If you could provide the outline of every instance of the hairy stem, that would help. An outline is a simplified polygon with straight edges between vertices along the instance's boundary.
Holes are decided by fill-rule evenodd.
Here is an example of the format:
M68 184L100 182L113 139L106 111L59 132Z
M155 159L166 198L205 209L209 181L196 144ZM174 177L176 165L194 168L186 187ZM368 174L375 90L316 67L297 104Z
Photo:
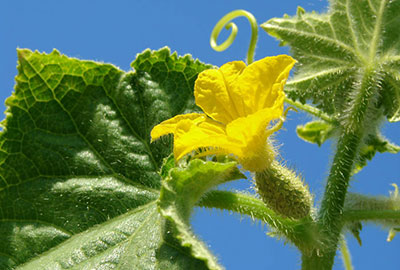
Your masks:
M246 215L254 219L258 219L267 224L273 229L277 235L283 237L291 242L304 252L308 252L314 248L319 243L316 243L317 239L315 232L316 230L311 220L308 218L297 220L283 217L276 213L271 209L267 208L262 200L243 194L235 193L227 191L213 190L205 194L196 205L203 207L222 209L227 210Z
M343 214L343 208L351 174L352 169L357 155L358 149L366 132L365 120L367 120L368 110L372 108L371 103L376 85L377 83L374 72L367 70L360 76L360 83L356 89L351 89L356 93L349 104L349 109L346 113L343 119L341 134L338 141L336 151L330 171L320 209L317 221L322 234L323 248L320 250L315 250L312 256L303 255L302 270L312 270L316 269L323 270L328 270L332 269L337 248L341 233L343 222L342 218Z
M370 196L354 193L348 193L347 195L343 213L343 222L370 221L378 223L383 225L387 225L391 224L394 226L400 226L400 198L398 194L398 188L396 184L392 184L396 189L390 193L392 194L388 197L384 196Z
M236 212L238 213L247 215L253 219L258 219L268 224L272 227L279 230L284 231L290 230L300 222L287 218L285 218L277 214L271 209L267 208L262 200L256 198L248 195L226 191L217 190L213 190L205 194L196 205L203 207L222 209Z
M285 102L300 109L301 110L311 114L327 122L328 123L334 123L334 119L333 118L322 111L314 107L307 104L302 104L301 102L295 101L287 97L285 97Z
M348 210L343 212L343 219L345 222L358 221L374 221L378 222L382 220L384 221L387 220L398 220L400 221L400 210ZM400 222L396 225L400 226Z

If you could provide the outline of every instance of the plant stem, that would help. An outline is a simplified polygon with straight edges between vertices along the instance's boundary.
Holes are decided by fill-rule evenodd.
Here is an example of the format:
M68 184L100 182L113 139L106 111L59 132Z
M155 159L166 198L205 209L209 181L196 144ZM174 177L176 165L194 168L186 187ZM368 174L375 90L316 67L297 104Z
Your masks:
M332 269L337 248L340 237L342 226L343 207L352 170L357 154L360 145L366 132L365 122L368 111L371 107L371 102L377 82L372 71L366 70L362 75L358 89L351 89L356 92L349 106L350 108L343 119L343 125L337 145L336 154L335 154L328 178L317 221L322 234L323 249L315 251L310 257L303 253L302 260L302 270L328 270Z
M315 231L315 227L309 218L305 218L297 220L283 217L272 210L266 207L265 203L261 200L248 195L230 192L228 191L213 190L206 193L196 205L203 207L222 209L232 211L250 216L253 220L258 219L267 224L272 228L273 228L277 235L281 236L290 241L301 250L306 252L312 249L316 244L315 242L316 238L314 233Z
M264 202L261 200L248 195L226 191L217 190L213 190L206 193L200 200L197 205L202 207L222 209L236 212L238 213L247 215L253 219L258 219L268 224L272 227L279 230L283 231L290 230L300 222L291 219L282 217L274 212L273 210L266 207Z
M285 97L285 102L300 109L325 121L328 123L334 123L334 119L330 116L326 114L322 111L314 107L307 104L303 104L297 101L295 101L287 97Z
M400 210L348 210L343 212L343 220L347 222L358 221L374 221L378 222L381 220L400 220Z
M324 239L322 239L324 243L324 250L315 250L313 256L302 255L302 270L328 270L332 269L333 264L339 238L342 227L342 210L344 202L353 163L356 157L357 148L361 140L360 136L352 133L342 136L339 140L337 150L331 169L331 172L328 178L324 196L319 213L319 217L318 222L323 233Z

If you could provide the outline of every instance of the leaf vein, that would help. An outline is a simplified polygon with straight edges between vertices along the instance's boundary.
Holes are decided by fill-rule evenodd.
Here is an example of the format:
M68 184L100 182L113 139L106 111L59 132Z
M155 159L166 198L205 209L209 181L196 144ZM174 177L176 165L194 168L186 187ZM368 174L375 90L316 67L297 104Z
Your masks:
M105 92L107 96L113 103L116 108L117 108L119 113L126 124L129 128L133 135L141 141L141 142L145 147L147 151L147 153L153 165L155 170L157 170L158 166L149 145L139 134L133 127L130 123L118 104L112 96L111 96L105 90ZM125 74L123 75L122 75L118 84L117 88L120 88L123 80L127 75ZM145 115L143 105L142 107L143 115ZM139 99L141 99L140 96L139 94ZM147 131L147 126L146 129Z
M129 242L127 243L130 244L133 240L137 234L138 233L139 233L144 226L144 225L148 223L154 215L158 213L157 209L155 207L155 211L151 214L150 213L137 229L125 240L119 243ZM122 264L118 264L116 270L120 269L121 265Z
M309 37L312 38L316 38L329 44L331 44L337 47L339 47L353 55L356 55L356 51L351 47L344 43L338 40L333 39L326 36L311 33L303 31L296 29L289 29L275 25L268 24L268 28L272 28L276 29L280 31L290 33L299 36Z
M339 72L343 72L350 69L351 68L344 68L341 67L337 68L327 69L320 72L316 73L312 75L302 77L295 80L290 80L287 84L287 85L291 85L306 81L316 79L319 77L328 76L326 75L334 74Z
M379 10L379 11L376 16L375 26L373 34L370 48L370 52L369 59L371 64L373 64L375 56L376 56L377 49L378 43L380 39L380 35L381 31L382 23L383 18L384 10L387 0L381 0L381 4Z
M0 219L0 223L3 222L11 222L30 223L39 223L48 226L50 226L56 229L61 231L66 234L70 236L75 235L70 231L68 230L53 223L52 223L38 219L11 219L5 218L7 219Z
M95 155L114 173L116 173L111 165L107 162L104 159L97 150L86 138L80 131L75 120L72 116L71 114L58 99L55 95L54 91L52 89L53 98L59 105L62 109L69 117L78 135L85 141L89 148L91 148ZM28 60L26 61L30 66L36 73L49 89L51 89L47 82L31 63Z
M377 13L377 10L376 9L371 2L371 0L368 0L368 4L371 9L374 13Z
M353 24L354 24L353 19L352 21L352 16L350 13L350 9L349 4L350 6L349 0L346 0L346 4L345 8L346 14L347 19L350 32L354 48L358 55L361 55L357 40L358 40L356 36Z

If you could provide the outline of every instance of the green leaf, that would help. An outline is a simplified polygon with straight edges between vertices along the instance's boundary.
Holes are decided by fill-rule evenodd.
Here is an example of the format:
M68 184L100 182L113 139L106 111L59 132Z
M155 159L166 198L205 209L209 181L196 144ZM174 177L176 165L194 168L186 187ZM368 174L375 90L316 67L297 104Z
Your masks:
M367 161L372 159L375 156L376 152L383 153L387 152L388 153L396 154L400 151L400 147L392 143L387 139L378 133L377 135L369 135L366 139L364 145L362 145L359 151L359 155L352 173L355 174L359 172L363 167L367 165Z
M300 8L296 16L292 17L274 18L262 24L262 28L271 35L281 40L281 45L289 45L294 58L298 60L297 69L293 78L287 83L286 88L289 98L300 100L303 104L309 99L325 112L342 120L350 107L355 105L358 92L362 90L361 83L371 89L377 101L375 106L385 113L386 117L393 122L400 120L400 37L397 32L400 27L400 0L331 0L329 12L320 14L315 12L309 13ZM363 82L363 77L367 78L368 82Z
M334 127L333 125L322 120L316 120L318 121L314 121L308 122L305 126L301 125L297 126L296 131L298 136L302 139L308 142L318 144L318 146L321 146L326 140L332 136L334 131Z
M44 255L38 257L19 267L18 269L44 269L48 270L59 269L166 269L207 269L202 261L193 259L188 250L179 246L175 239L167 238L170 231L165 229L165 221L160 215L157 210L156 204L153 202L112 219L82 233L73 236L67 241Z
M169 176L169 171L175 167L175 161L174 156L172 153L171 155L165 158L161 167L160 174L160 175L163 179Z
M180 240L182 246L190 248L193 256L206 262L210 269L221 269L216 260L203 243L197 239L190 228L190 216L193 208L203 194L211 188L225 182L246 177L236 168L236 162L221 163L207 162L197 159L189 163L188 168L172 169L168 177L163 180L163 185L161 190L159 206L163 216L173 222L176 227L177 233L176 237Z
M171 138L165 138L155 143L150 144L149 134L152 127L175 114L194 110L193 85L198 73L209 67L188 56L179 57L165 48L155 52L148 50L139 55L132 65L136 71L125 73L112 65L69 58L54 50L51 54L42 54L24 49L18 51L18 74L14 93L5 101L8 107L0 136L0 264L2 269L11 269L22 264L24 269L57 269L61 268L82 269L168 269L205 269L204 262L196 259L167 234L165 219L159 214L155 203L158 198L161 185L159 172L163 159L171 153Z
M362 223L358 221L354 221L356 222L351 222L347 224L346 225L347 228L357 241L360 246L362 246L362 240L360 234L362 230Z
M386 91L382 93L382 102L387 105L385 108L385 114L387 115L389 122L396 122L400 121L400 76L399 72L400 68L400 63L395 62L388 65L387 69L392 71L388 75L387 80L383 83Z

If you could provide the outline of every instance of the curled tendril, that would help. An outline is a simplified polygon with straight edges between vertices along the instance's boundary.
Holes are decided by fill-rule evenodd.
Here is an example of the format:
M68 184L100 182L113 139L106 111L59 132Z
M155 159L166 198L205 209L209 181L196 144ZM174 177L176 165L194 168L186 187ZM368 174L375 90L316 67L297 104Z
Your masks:
M254 58L255 49L258 35L258 27L257 22L254 16L250 13L244 10L235 10L225 15L223 18L221 18L215 26L211 34L210 40L210 44L213 49L217 51L223 51L227 49L231 45L235 39L238 31L238 29L235 23L231 22L235 18L243 16L249 20L251 27L252 31L251 38L247 54L247 64L251 64L253 62ZM225 42L217 46L217 39L224 25L227 30L231 29L231 33Z

